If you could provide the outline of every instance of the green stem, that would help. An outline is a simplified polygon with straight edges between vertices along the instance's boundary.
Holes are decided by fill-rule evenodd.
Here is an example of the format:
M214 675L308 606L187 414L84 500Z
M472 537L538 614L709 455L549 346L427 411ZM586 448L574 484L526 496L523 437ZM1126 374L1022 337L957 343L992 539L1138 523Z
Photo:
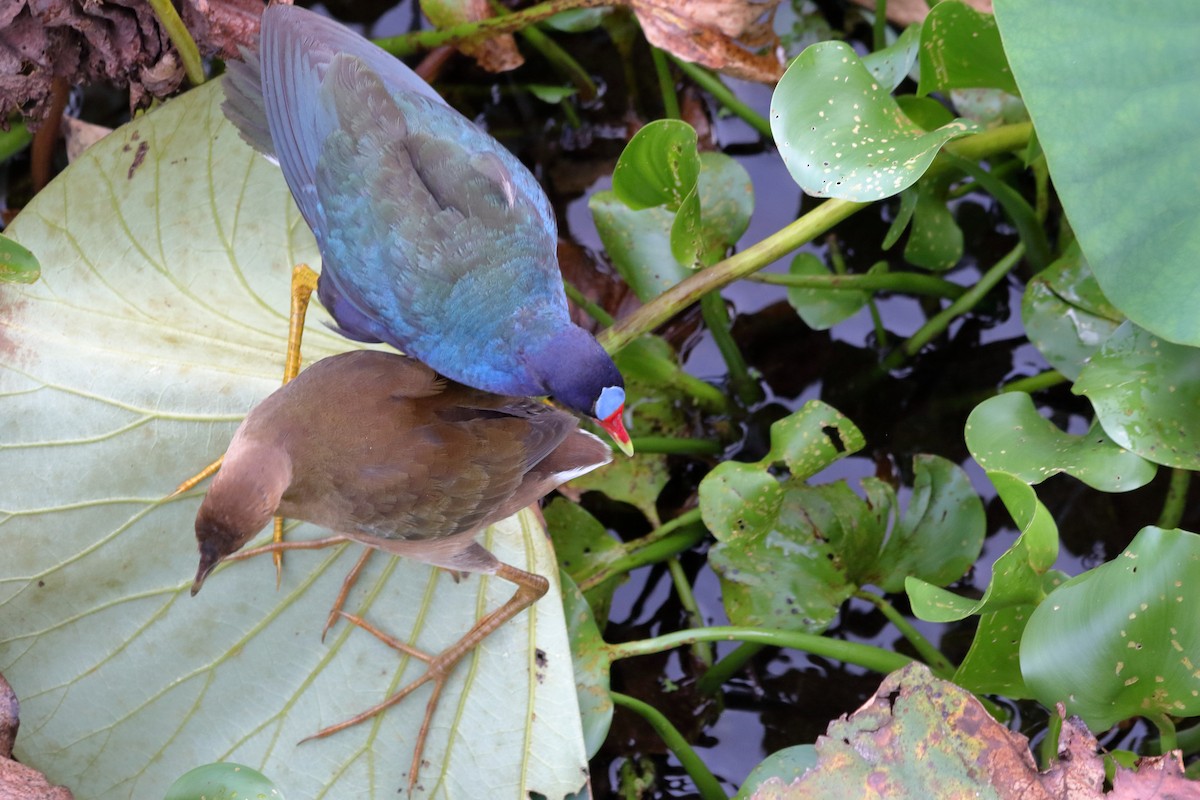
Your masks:
M746 277L810 241L872 203L832 199L824 202L798 219L764 239L710 267L702 270L672 287L603 333L599 339L610 353L615 353L639 336L658 327L709 292ZM945 149L963 157L979 159L998 152L1011 151L1027 143L1032 132L1031 122L998 127L951 143ZM936 158L926 174L950 167Z
M660 48L651 46L651 53L659 86L664 108L664 116L669 119L678 120L682 118L674 81L670 73L669 63L665 54Z
M701 298L701 310L706 326L725 362L730 383L741 404L748 407L762 400L764 395L760 384L752 377L741 352L731 333L731 323L725 301L719 292L714 291Z
M661 712L644 702L618 692L609 692L615 705L631 710L646 720L676 757L692 779L702 800L728 800L727 795L718 781L689 743Z
M702 696L714 695L726 681L743 668L745 664L762 650L766 645L752 642L748 642L740 645L721 659L705 673L697 683L697 690Z
M1148 718L1159 730L1159 750L1160 754L1169 752L1178 748L1178 743L1174 721L1167 714L1162 714Z
M868 274L824 275L799 275L762 272L751 276L747 279L757 282L806 289L852 291L888 291L931 296L953 300L965 293L966 289L962 286L935 276L906 272Z
M1000 389L1000 393L1019 391L1033 393L1067 382L1067 378L1056 370L1048 370L1036 375L1016 379L1006 384Z
M873 26L873 43L872 50L878 52L886 47L887 4L887 0L876 0L875 4Z
M1022 195L996 175L982 168L978 163L947 152L944 156L947 162L971 177L1000 204L1018 230L1021 240L1025 245L1031 265L1039 271L1049 264L1051 259L1050 248L1042 225L1034 209Z
M690 626L695 627L703 627L704 621L690 584L678 558L674 556L666 561L670 573L675 591L681 605L688 617ZM700 642L692 646L693 654L706 668L713 665L713 655L710 643Z
M911 357L917 353L931 340L944 332L953 320L971 309L1020 262L1025 250L1024 244L1018 244L982 276L980 280L959 298L940 312L929 319L922 327L885 361L885 367L892 368L898 366L905 357Z
M716 456L724 453L724 446L719 442L708 440L661 436L645 436L641 437L632 437L635 452L639 454L647 454L651 453L673 455Z
M617 352L639 336L661 325L708 293L749 275L799 247L870 204L833 199L824 202L811 211L765 239L683 280L614 325L598 337L609 352Z
M699 65L671 56L677 67L695 83L726 108L768 139L773 138L769 121L735 95L723 82L719 77Z
M702 524L700 509L696 508L684 513L637 540L623 543L617 551L593 565L592 572L578 576L577 583L581 591L586 591L616 576L645 565L662 561L689 549L707 537L708 531Z
M948 680L954 675L956 668L910 621L897 611L894 606L883 597L861 589L855 592L855 596L872 604L883 614L914 648L922 659L938 677Z
M710 413L728 413L730 404L728 399L720 389L688 373L671 359L644 352L643 357L639 360L640 372L647 384L673 388L690 396L701 408ZM607 331L598 336L602 343Z
M657 653L702 641L743 641L798 650L848 663L856 664L876 672L886 674L913 662L912 658L884 648L800 632L737 626L718 626L694 630L679 631L643 640L607 645L607 650L612 660Z
M564 11L587 8L626 4L615 0L551 0L513 13L472 22L462 23L435 30L423 31L375 40L376 44L396 56L403 57L444 45L451 45L481 41L498 35L514 33Z
M1057 761L1058 753L1058 746L1061 734L1063 720L1056 709L1051 709L1048 722L1047 730L1041 744L1040 752L1042 769L1048 769Z
M1200 725L1195 725L1181 731L1177 731L1176 738L1176 745L1175 749L1181 750L1185 756L1195 753L1200 751ZM1161 746L1161 742L1158 742L1156 752L1161 753L1165 752Z
M1174 467L1171 472L1169 485L1160 516L1157 523L1158 527L1166 529L1177 528L1182 518L1186 505L1186 501L1191 478L1191 471Z
M602 326L608 327L612 325L614 321L613 317L598 304L586 297L580 289L564 279L563 283L566 294L570 300Z
M597 87L589 74L565 49L539 29L533 26L526 26L516 33L542 55L553 68L568 79L576 88L583 100L592 100L597 95ZM497 0L491 0L490 7L493 13L498 16L512 14L510 10Z
M171 1L172 0L149 0L151 6L167 34L180 56L185 73L190 83L196 86L201 85L205 80L202 62L197 45L187 29Z

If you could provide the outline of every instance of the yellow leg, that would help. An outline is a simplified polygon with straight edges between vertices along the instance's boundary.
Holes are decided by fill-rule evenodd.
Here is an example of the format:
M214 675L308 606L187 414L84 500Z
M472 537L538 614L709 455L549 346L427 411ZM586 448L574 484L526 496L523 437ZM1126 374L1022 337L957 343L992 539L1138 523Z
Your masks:
M319 276L305 264L298 264L293 269L290 292L291 298L289 320L289 328L282 385L289 383L300 372L301 356L301 343L308 305L312 294L316 289ZM223 461L223 455L195 475L181 483L169 496L173 497L192 488L218 471ZM283 542L283 517L274 517L273 540L277 545ZM277 548L273 552L278 587L281 577L283 548ZM330 625L335 616L331 612Z
M434 712L441 694L454 668L462 658L499 627L541 598L548 589L548 582L544 577L501 563L494 574L517 585L517 591L507 603L478 621L463 637L436 656L430 656L384 633L365 620L342 611L337 611L341 616L362 628L393 648L425 662L428 666L422 675L382 702L349 719L319 731L306 739L323 738L367 720L396 704L421 686L432 681L434 685L416 741L409 773L408 791L410 798L417 781L424 746Z

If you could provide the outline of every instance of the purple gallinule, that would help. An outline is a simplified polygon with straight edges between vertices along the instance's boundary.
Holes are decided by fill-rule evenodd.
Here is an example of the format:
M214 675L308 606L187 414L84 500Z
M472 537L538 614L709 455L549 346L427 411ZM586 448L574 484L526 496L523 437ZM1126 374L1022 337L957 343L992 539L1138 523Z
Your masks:
M344 335L363 342L386 342L459 383L506 396L551 396L571 410L594 417L627 454L633 451L622 419L625 397L621 375L598 342L570 320L557 257L557 229L552 207L533 175L504 147L452 108L401 61L335 22L299 7L275 4L263 12L258 52L243 51L244 62L227 65L225 113L252 146L277 160L305 220L315 234L323 260L317 293Z
M508 603L483 617L457 642L433 657L390 639L357 617L342 615L427 663L426 672L399 692L365 713L314 734L323 737L374 715L432 680L434 687L417 740L409 780L414 786L426 734L441 690L457 662L491 632L543 596L549 585L545 578L501 562L474 539L478 531L532 503L562 483L610 461L612 452L602 440L579 429L576 417L535 400L489 394L440 378L431 369L406 356L372 351L353 351L318 361L251 411L237 430L196 517L200 562L192 592L196 593L215 566L247 543L277 514L330 528L337 536L315 542L276 543L243 554L325 545L349 539L379 550L461 572L494 574L518 585ZM338 598L335 612L362 564L361 560Z

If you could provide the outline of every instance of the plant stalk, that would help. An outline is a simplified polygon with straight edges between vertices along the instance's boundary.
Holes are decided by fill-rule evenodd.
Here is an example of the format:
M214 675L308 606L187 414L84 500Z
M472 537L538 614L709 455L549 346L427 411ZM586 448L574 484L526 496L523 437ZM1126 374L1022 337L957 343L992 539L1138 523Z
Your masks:
M646 720L676 757L692 779L702 800L728 800L728 797L718 781L689 743L662 713L652 706L640 700L618 692L609 692L615 705L631 710Z

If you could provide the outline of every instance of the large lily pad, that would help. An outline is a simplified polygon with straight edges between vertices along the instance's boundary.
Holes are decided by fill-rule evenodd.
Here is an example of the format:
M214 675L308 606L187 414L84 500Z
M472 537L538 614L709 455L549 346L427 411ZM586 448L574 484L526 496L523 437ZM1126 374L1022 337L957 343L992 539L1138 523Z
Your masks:
M1200 580L1200 536L1186 531L1144 527L1120 556L1064 583L1032 613L1021 644L1020 657L1025 682L1037 699L1048 705L1064 701L1069 714L1079 714L1092 729L1102 730L1131 716L1194 716L1200 713L1200 628L1195 624L1200 611L1200 598L1192 589Z
M1200 31L1200 6L1191 0L1169 0L1148 4L1093 4L1064 0L995 0L995 11L1008 59L1032 119L1062 205L1105 294L1133 321L1173 342L1200 345L1200 326L1195 325L1195 299L1200 291L1200 273L1195 264L1200 247L1200 198L1194 178L1200 168L1200 138L1195 135L1196 98L1200 95L1200 75L1195 68L1194 46Z
M23 703L19 757L84 798L160 798L175 779L197 764L233 760L263 771L288 797L393 797L403 785L428 688L366 724L318 741L298 741L379 701L418 672L418 666L352 625L340 624L323 644L320 633L328 607L358 551L349 547L287 556L279 591L268 560L232 565L213 575L195 599L187 595L197 558L192 526L201 492L165 500L175 483L220 455L241 415L279 384L291 266L318 255L277 169L248 149L220 113L220 86L209 84L112 133L36 197L9 230L44 266L38 284L0 286L0 546L0 667ZM550 596L491 636L456 672L433 722L417 797L566 795L584 783L586 763L561 603L554 588ZM435 651L459 636L480 612L496 607L513 593L505 581L469 576L461 583L423 566L376 555L347 604L398 638ZM484 541L506 562L555 577L556 562L533 518L524 514L491 529ZM323 327L319 312L304 341L310 360L352 346ZM289 534L300 539L323 532L299 525Z

